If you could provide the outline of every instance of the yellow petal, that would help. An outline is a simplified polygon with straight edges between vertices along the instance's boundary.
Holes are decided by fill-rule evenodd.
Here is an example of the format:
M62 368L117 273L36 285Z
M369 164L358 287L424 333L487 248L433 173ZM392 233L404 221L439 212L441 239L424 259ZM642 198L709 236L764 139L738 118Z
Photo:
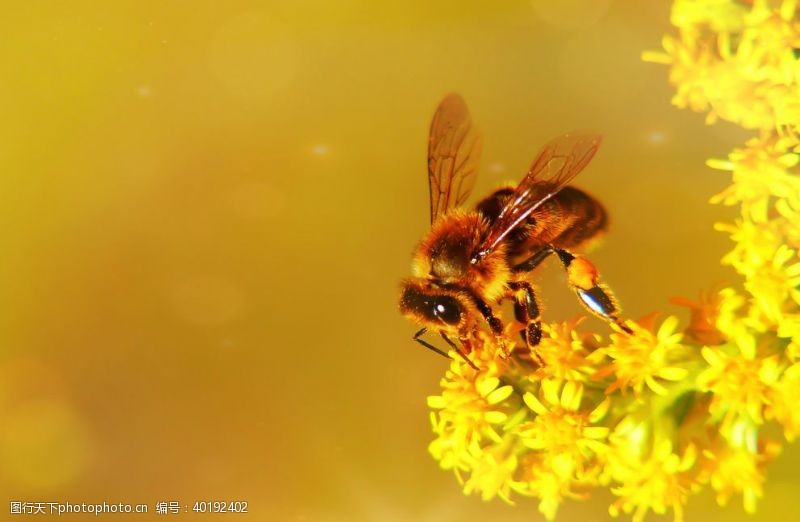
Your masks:
M645 377L645 381L650 389L654 392L659 395L664 396L668 395L668 390L649 375Z
M665 53L656 51L645 51L641 53L641 60L646 62L669 65L673 62L672 57Z
M492 424L497 424L502 423L509 417L505 413L498 411L490 411L483 414L486 421Z
M696 461L697 455L697 450L694 444L689 444L681 460L679 467L679 471L687 471L693 466Z
M734 164L727 160L711 159L706 160L706 165L711 168L719 170L734 171Z
M476 381L476 389L481 396L485 397L494 390L496 389L500 381L497 377L485 377Z
M701 351L703 358L712 366L721 366L723 362L723 359L719 351L708 347L703 347Z
M797 165L800 160L800 155L791 153L780 156L778 160L780 164L787 168L791 168Z
M741 354L745 358L749 360L754 360L756 353L756 343L755 338L751 335L740 335L736 340Z
M680 381L686 378L688 374L688 370L684 368L672 367L667 367L659 370L656 374L659 377L671 381Z
M595 423L601 420L606 414L609 410L611 403L611 399L612 398L608 397L603 401L589 414L589 418L590 422Z
M573 411L577 410L579 408L583 392L583 388L581 384L574 381L568 381L564 386L561 395L561 405L566 409Z
M548 411L540 401L531 392L526 392L523 397L525 404L533 411L539 415L545 415Z
M487 402L492 405L499 403L503 401L511 395L513 391L513 387L511 385L507 385L496 389L487 395L486 398Z
M599 440L600 439L605 439L608 435L610 430L606 427L596 426L598 427L587 427L583 429L583 434L586 438Z
M543 394L543 398L550 404L555 405L560 403L559 394L560 382L555 380L546 379L541 382L541 387Z
M442 409L446 407L446 402L442 396L428 396L427 399L427 404L429 408L438 409Z
M657 337L660 339L667 337L674 331L678 323L678 318L675 316L670 316L664 320L659 328Z

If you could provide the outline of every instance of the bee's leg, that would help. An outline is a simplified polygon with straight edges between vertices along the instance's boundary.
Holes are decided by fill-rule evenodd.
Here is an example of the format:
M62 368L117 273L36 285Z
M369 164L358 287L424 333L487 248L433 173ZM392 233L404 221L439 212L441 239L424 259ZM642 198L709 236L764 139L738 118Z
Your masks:
M599 282L599 276L597 270L591 262L584 257L575 255L563 249L554 249L567 272L568 281L584 306L595 315L606 321L615 325L628 334L634 333L629 327L625 325L619 317L619 307L611 290Z
M503 334L503 322L494 315L490 307L481 299L476 296L472 296L475 304L477 308L489 325L502 352L507 356L509 355L506 350Z
M550 245L544 247L525 260L512 267L512 272L529 272L533 270L555 251Z
M536 352L535 347L540 343L542 335L542 331L540 311L533 287L528 283L524 281L515 281L508 284L510 288L515 291L514 298L514 309L515 319L520 323L525 324L525 329L520 332L530 351L540 365L543 365L541 358Z
M471 361L464 351L457 346L446 334L444 331L440 331L441 337L447 342L450 347L454 350L475 370L479 370L477 366ZM461 342L464 343L464 341Z

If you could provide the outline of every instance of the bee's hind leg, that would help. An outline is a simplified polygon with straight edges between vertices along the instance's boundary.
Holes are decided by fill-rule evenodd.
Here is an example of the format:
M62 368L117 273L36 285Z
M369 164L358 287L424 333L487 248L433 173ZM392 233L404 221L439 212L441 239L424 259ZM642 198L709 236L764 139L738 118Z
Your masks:
M634 333L619 317L620 310L616 300L611 290L600 282L597 270L591 262L584 257L575 255L563 249L554 249L567 272L568 281L582 303L590 312L609 323L613 324L628 334Z
M525 272L529 272L533 270L551 255L554 251L553 247L548 245L536 252L527 259L512 267L512 271L516 273Z

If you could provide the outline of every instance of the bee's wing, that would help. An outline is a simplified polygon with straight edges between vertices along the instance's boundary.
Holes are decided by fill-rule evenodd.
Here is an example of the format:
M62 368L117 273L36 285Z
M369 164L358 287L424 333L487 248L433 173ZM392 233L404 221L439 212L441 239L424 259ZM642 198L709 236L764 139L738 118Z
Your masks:
M542 148L525 177L516 188L506 204L489 228L478 252L473 255L477 260L490 252L516 227L528 218L532 212L566 185L588 164L595 154L602 140L601 134L573 132L558 137L552 140Z
M451 93L444 98L439 105L431 123L428 151L428 167L431 222L451 208L463 204L470 194L476 178L482 145L481 137L473 127L469 112L463 99L457 94Z

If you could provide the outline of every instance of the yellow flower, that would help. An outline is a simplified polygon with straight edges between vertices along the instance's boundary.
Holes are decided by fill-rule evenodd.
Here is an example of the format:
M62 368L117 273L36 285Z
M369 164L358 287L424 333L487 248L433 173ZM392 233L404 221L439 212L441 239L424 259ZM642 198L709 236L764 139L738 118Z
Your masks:
M584 389L583 384L568 380L562 387L559 381L545 380L541 382L540 398L530 392L524 394L525 403L535 415L531 421L523 423L517 428L523 444L530 449L544 452L544 466L552 471L564 482L579 479L584 475L587 466L596 463L597 456L605 453L606 447L602 441L608 434L610 428L595 425L608 411L609 401L605 400L591 411L581 410Z
M727 205L742 204L743 217L752 219L756 224L767 221L770 197L786 198L800 193L800 178L790 171L799 164L800 156L776 147L774 141L757 138L748 141L744 149L736 149L729 154L728 160L707 160L708 166L720 170L732 172L733 185L711 198L712 203L721 203Z
M800 363L795 363L786 369L780 379L771 390L771 398L767 416L775 419L782 424L786 438L791 442L800 434L800 409L797 405L800 395Z
M785 243L790 247L796 249L800 249L800 193L796 193L792 197L780 199L775 203L775 211L779 214L780 218L778 222L781 232L785 239Z
M633 335L615 333L610 335L613 344L597 351L596 354L604 354L611 358L612 363L599 370L597 376L602 377L611 374L616 378L606 391L610 393L617 389L631 388L638 394L643 393L645 385L654 392L663 396L668 393L662 381L679 381L685 378L688 372L677 363L686 356L686 349L680 344L683 335L675 332L678 322L676 317L672 316L663 321L656 334L647 329L633 324Z
M714 32L735 32L741 30L747 10L746 6L733 0L676 0L673 4L670 19L672 24L684 30L702 30L707 28Z
M695 302L683 297L676 297L671 299L672 303L690 308L690 321L685 331L688 336L699 343L707 345L716 345L724 343L726 338L716 325L720 312L720 306L725 297L721 290L713 289L708 293L700 292L699 300Z
M482 500L487 501L497 496L510 503L511 488L518 464L518 459L514 452L502 446L485 447L471 455L470 463L471 473L468 479L464 482L463 491L468 495L477 492L481 494Z
M756 355L756 339L752 336L741 336L736 338L736 353L730 354L725 351L725 347L702 347L702 355L709 366L697 378L697 384L700 390L712 392L713 397L708 411L715 417L723 419L721 428L724 432L729 430L735 421L746 419L757 424L763 423L763 410L769 399L769 389L777 380L780 370L777 355L758 359Z
M777 334L779 338L789 339L789 344L786 349L786 357L791 363L800 362L800 313L793 314L785 314L778 326Z
M578 318L571 321L543 325L543 335L539 345L535 347L535 352L544 364L536 372L537 377L541 379L564 380L585 381L588 375L592 374L595 369L589 355L599 344L600 336L590 333L579 333L576 328L583 318Z
M720 301L718 313L716 319L716 328L728 339L749 335L752 330L763 330L761 323L757 316L751 315L752 309L746 307L747 303L747 299L732 288L725 288L719 292Z
M559 506L565 497L571 496L574 498L576 495L571 494L561 478L555 472L544 470L539 466L535 466L529 480L529 487L531 491L535 492L535 496L541 499L538 508L547 520L554 520Z
M547 457L543 452L535 452L526 454L520 466L522 471L520 480L512 485L515 491L526 496L533 496L540 499L538 508L547 520L554 520L561 502L566 498L579 499L586 497L571 490L573 483L566 482L542 461Z
M774 254L770 262L765 265L745 282L745 287L753 296L756 304L770 321L775 323L780 322L787 304L794 309L800 302L800 263L795 252L785 245L781 245ZM790 297L795 303L788 302Z
M428 398L428 406L435 411L431 413L431 424L437 437L429 446L430 453L439 461L442 468L451 469L458 473L470 473L481 464L480 458L487 448L497 444L503 445L503 437L498 433L504 426L520 422L519 414L526 415L520 398L514 394L511 386L502 384L499 377L510 371L508 367L509 362L499 357L489 362L477 352L470 355L473 362L483 369L480 373L474 370L462 360L456 356L442 381L442 394ZM494 453L491 458L500 459L500 453ZM514 461L502 460L507 463Z
M666 37L663 43L664 53L644 53L643 59L654 62L670 64L670 81L677 89L672 102L680 108L687 108L700 112L709 111L707 122L721 118L751 129L771 129L788 127L786 134L791 135L800 120L800 94L798 88L800 77L793 49L798 47L800 29L794 21L795 4L794 0L785 0L776 10L764 2L755 2L751 8L740 2L716 0L677 1L673 4L672 21L680 30L680 38Z
M729 265L746 278L751 277L759 271L763 266L772 261L772 257L779 247L783 246L782 235L776 226L769 224L758 224L748 220L737 219L734 224L717 223L715 229L722 232L727 232L736 244L733 250L722 258L722 264Z
M696 486L692 469L696 461L696 451L694 446L689 446L680 454L674 453L671 440L663 440L655 446L651 455L643 459L631 458L628 451L619 452L625 457L614 463L612 475L614 481L621 485L611 488L612 493L620 498L609 508L610 514L615 517L622 511L628 514L633 513L633 522L641 522L649 510L663 515L669 507L673 510L676 522L683 521L683 507L686 503L689 495Z
M776 456L780 450L780 446L772 442L766 442L759 444L754 435L746 444L730 445L720 438L711 448L704 450L702 454L700 478L702 482L708 482L717 493L717 503L724 507L734 494L742 494L743 506L745 511L752 514L756 511L757 500L763 495L763 484L765 479L764 468L765 464ZM747 428L742 427L740 431Z

